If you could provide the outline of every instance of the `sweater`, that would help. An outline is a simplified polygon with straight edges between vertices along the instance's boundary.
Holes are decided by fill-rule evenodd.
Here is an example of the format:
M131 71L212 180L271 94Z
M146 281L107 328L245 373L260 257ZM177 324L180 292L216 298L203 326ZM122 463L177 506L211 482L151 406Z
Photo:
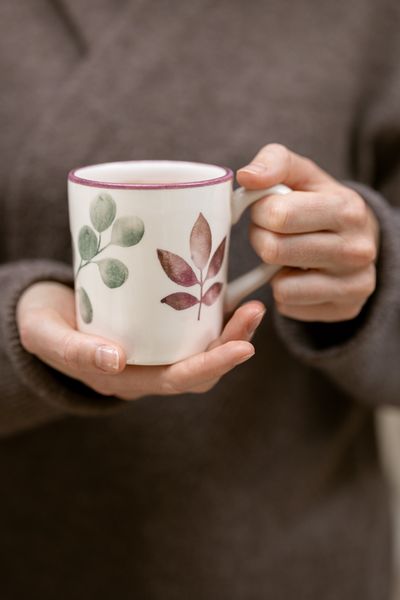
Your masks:
M376 407L400 404L400 128L399 3L395 0L356 0L347 3L277 0L193 0L189 2L130 0L2 0L0 7L0 155L0 338L0 475L3 485L0 501L0 593L2 600L22 600L29 597L45 600L132 598L143 600L318 600L386 600L390 589L391 545L387 490L378 462L373 418ZM341 323L302 323L277 314L268 284L254 294L270 309L255 338L256 356L224 377L212 391L200 395L154 396L131 402L101 395L45 365L22 348L15 319L16 304L23 290L36 281L51 280L73 286L65 175L74 166L119 160L152 159L192 160L227 165L234 169L246 164L260 147L274 140L314 160L331 174L356 189L376 214L381 230L377 288L357 318ZM236 276L259 262L249 246L246 217L232 231L229 275Z

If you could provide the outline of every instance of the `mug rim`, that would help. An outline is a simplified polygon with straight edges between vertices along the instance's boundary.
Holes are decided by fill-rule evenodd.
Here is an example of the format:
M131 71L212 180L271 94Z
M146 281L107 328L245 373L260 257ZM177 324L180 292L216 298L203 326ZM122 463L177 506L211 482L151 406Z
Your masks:
M68 181L81 185L108 189L157 190L188 188L209 186L223 183L232 179L234 175L232 169L219 165L194 161L166 160L150 160L115 161L81 166L68 171ZM137 163L177 163L191 165L200 165L206 167L216 167L225 171L221 176L202 180L197 180L181 182L162 182L145 184L141 183L103 182L77 175L77 172L83 169L100 166L107 166L120 164Z

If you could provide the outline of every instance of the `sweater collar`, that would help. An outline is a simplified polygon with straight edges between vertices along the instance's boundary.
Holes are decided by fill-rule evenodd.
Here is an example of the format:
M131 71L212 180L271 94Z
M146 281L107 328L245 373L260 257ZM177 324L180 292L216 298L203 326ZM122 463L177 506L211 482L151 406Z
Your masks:
M171 74L179 63L179 56L182 51L179 42L180 33L188 27L198 26L197 15L208 0L198 0L194 3L175 3L173 14L168 3L160 5L156 16L150 11L146 0L129 1L100 31L93 24L85 25L85 15L77 9L91 0L63 0L73 15L87 40L96 40L88 53L82 56L73 70L66 74L64 83L60 87L51 106L47 106L41 118L27 137L16 162L7 192L10 206L16 209L25 201L28 189L41 194L43 207L65 202L65 195L61 199L60 191L65 190L67 173L70 169L89 163L128 159L151 158L145 149L151 147L151 157L162 158L166 147L165 136L170 136L170 127L165 125L171 118L165 114L162 101L163 76L162 61L166 55L171 62ZM122 129L119 114L127 114L131 120ZM188 90L176 90L176 98L183 97ZM157 154L157 139L162 150Z

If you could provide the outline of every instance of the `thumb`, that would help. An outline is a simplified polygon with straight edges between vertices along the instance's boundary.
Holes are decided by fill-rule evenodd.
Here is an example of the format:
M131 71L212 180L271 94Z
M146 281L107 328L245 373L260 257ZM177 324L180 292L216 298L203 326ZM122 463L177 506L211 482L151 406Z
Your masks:
M260 301L252 300L237 308L226 324L220 336L209 346L208 351L227 342L240 340L250 342L256 330L260 324L266 312L265 306Z
M269 187L280 183L285 184L294 189L306 191L315 191L336 181L332 178L315 163L308 158L300 155L293 152L283 145L272 143L261 148L252 161L247 165L239 169L237 173L237 179L239 184L249 189L260 189L264 187Z
M89 335L79 332L71 327L62 317L59 313L52 309L42 309L37 311L32 310L19 325L21 341L25 349L38 357L44 362L64 373L78 379L83 373L98 372L115 374L121 372L127 363L125 353L121 346L102 337Z

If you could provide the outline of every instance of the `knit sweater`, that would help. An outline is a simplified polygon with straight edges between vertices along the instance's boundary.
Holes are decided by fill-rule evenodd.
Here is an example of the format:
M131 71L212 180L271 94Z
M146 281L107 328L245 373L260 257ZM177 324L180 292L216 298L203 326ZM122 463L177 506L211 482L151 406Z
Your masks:
M289 600L386 600L389 592L391 548L387 493L378 464L373 421L375 407L400 403L400 150L400 87L399 42L400 6L397 0L339 2L207 0L145 2L141 0L2 0L0 7L0 196L1 208L0 231L0 474L3 484L0 500L0 597L4 600L67 600L125 598L145 600ZM114 160L161 158L213 162L236 168L248 162L263 144L278 141L315 160L332 175L356 188L375 212L381 229L377 289L356 319L338 324L304 323L277 315L269 285L255 293L270 309L255 338L256 356L225 377L207 394L144 398L131 403L103 396L45 365L21 347L14 313L21 292L35 281L50 280L72 285L65 175L71 167ZM232 278L258 262L249 246L245 218L233 230L230 261Z

